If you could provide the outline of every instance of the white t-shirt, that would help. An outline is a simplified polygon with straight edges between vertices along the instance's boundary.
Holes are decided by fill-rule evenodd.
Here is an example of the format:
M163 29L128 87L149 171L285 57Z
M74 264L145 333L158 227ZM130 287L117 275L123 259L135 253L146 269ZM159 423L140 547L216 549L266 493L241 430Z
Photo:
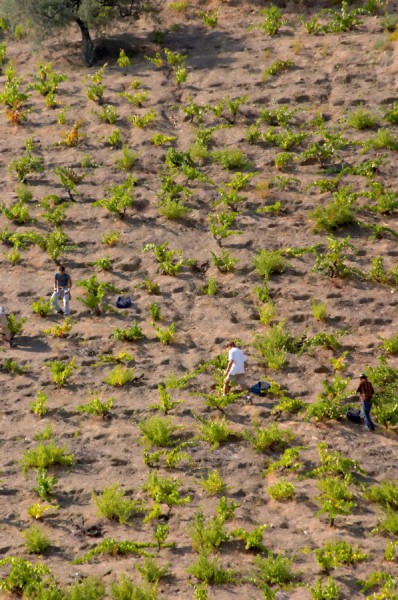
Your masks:
M247 358L241 349L234 347L229 350L228 357L229 361L234 361L229 374L234 375L241 374L245 374L245 366L244 364Z

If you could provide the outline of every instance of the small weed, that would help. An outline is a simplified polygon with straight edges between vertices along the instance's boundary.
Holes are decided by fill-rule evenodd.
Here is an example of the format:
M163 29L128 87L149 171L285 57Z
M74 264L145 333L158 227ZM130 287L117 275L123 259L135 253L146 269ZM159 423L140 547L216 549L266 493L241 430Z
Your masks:
M227 148L222 149L224 150L214 151L210 154L213 160L225 169L230 170L242 170L246 168L249 164L249 159L240 149Z
M61 325L55 325L51 328L43 330L43 334L58 338L66 338L71 332L73 327L76 322L70 317L66 317L63 321Z
M320 577L316 582L314 587L310 586L309 589L313 600L339 600L340 596L340 589L337 583L333 579L332 577L328 577L324 584Z
M142 565L136 565L137 570L139 571L144 580L150 583L158 583L160 579L166 575L168 571L168 567L167 566L163 568L159 567L156 560L151 557L146 557Z
M29 528L22 531L22 535L23 535L26 541L26 552L30 554L42 554L47 548L51 546L51 541L43 531L42 528L37 525L34 525Z
M118 117L117 110L114 106L110 105L106 105L103 107L98 111L94 111L94 114L98 116L98 117L101 122L111 124L115 124L116 121Z
M145 336L142 329L138 323L134 321L130 327L126 328L118 328L114 329L113 334L114 339L118 341L127 341L132 342L137 341L144 338Z
M267 491L273 499L279 502L285 502L293 499L295 495L295 487L292 483L282 480L268 487Z
M123 365L117 364L108 375L104 380L104 382L114 387L121 387L129 383L133 382L136 378L134 368L129 368Z
M320 567L327 573L333 568L337 567L344 564L347 565L351 565L366 559L368 555L362 552L359 546L355 548L350 544L344 540L337 540L332 542L326 542L324 546L315 550L316 559Z
M239 528L231 532L232 537L237 537L245 542L245 550L257 550L261 552L267 552L267 548L263 545L263 531L269 527L266 525L262 525L250 532L247 531L242 528Z
M280 9L276 5L271 4L268 8L262 9L259 13L265 17L264 21L259 25L259 29L266 33L270 36L274 36L277 34L283 23L283 15Z
M8 358L7 358L5 359L4 359L1 366L2 366L2 371L8 373L12 375L21 375L27 372L29 372L30 368L28 365L20 365L16 360Z
M103 234L101 240L103 244L108 246L113 247L117 245L120 239L121 232L119 231L110 231Z
M144 421L140 421L139 428L144 437L144 442L146 446L151 446L163 448L174 446L178 440L173 436L176 430L176 426L173 424L171 419L167 417L163 417L153 416L154 417L149 417Z
M220 585L221 584L231 584L236 582L237 577L237 573L229 569L226 570L219 566L218 557L211 558L208 554L201 553L195 563L188 567L187 572L200 580L208 584Z
M163 344L170 345L174 343L174 341L176 330L175 324L173 321L168 327L164 328L158 327L160 326L155 326L156 334L157 339Z
M322 301L318 301L316 298L312 298L311 304L312 312L312 313L314 317L317 321L324 321L326 320L328 316L326 303Z
M131 517L140 511L137 501L126 498L124 492L120 490L120 484L116 483L113 485L105 488L101 494L92 493L92 497L97 509L98 516L111 520L115 520L122 524L127 524Z
M283 273L286 269L287 263L283 256L277 251L268 251L262 248L257 254L253 262L256 269L257 273L261 276L266 280L268 279L270 275L275 273L279 274Z
M166 415L177 406L184 401L173 401L170 393L166 391L165 387L160 384L158 385L159 397L159 403L152 405L148 408L160 410Z
M47 402L48 398L46 394L41 390L39 390L37 394L36 400L34 402L30 403L29 407L32 412L38 416L43 417L47 412Z
M262 80L263 82L267 81L269 77L273 77L280 74L285 72L290 69L294 67L295 65L294 61L290 60L277 60L269 67L263 71Z
M142 115L134 114L128 117L128 119L134 127L141 128L145 128L156 121L157 115L156 111L153 109Z
M76 368L76 361L74 357L69 363L65 363L61 361L56 360L48 362L47 365L51 372L52 373L54 382L57 386L62 387L66 384L68 379Z
M371 150L377 150L386 149L394 151L398 150L398 140L391 131L390 129L380 128L374 136L370 138L363 143L363 148L364 152Z
M211 252L212 256L212 261L219 271L223 273L229 272L234 270L235 266L239 263L239 259L233 258L229 251L222 251L218 257L215 253Z
M79 412L85 414L91 415L100 416L104 418L108 415L113 405L115 399L114 396L103 402L101 399L101 396L91 392L91 397L90 401L86 404L79 405L76 407Z
M129 171L133 170L136 163L138 157L138 153L131 150L129 148L127 145L123 145L122 150L122 156L116 159L115 162L116 167L120 170Z
M25 451L21 463L24 476L29 468L46 469L50 466L55 465L62 465L71 466L74 462L74 458L72 454L68 454L65 446L59 447L51 439L47 444L41 443L35 448Z
M53 495L52 492L54 487L58 481L57 477L54 475L48 475L47 469L43 468L38 468L36 474L36 481L37 485L33 489L38 495L42 499L46 501L51 501Z
M284 555L280 554L279 555L269 552L268 556L265 558L259 556L255 558L255 563L259 571L258 577L262 583L273 585L279 585L283 586L298 579L298 573L293 572L291 568L293 560Z
M302 463L298 459L300 451L304 447L297 447L293 448L289 448L285 449L280 459L276 461L271 462L266 469L265 474L267 474L279 470L283 471L288 470L291 472L295 472L299 471L302 467Z
M253 427L254 433L245 432L244 437L248 440L255 450L257 452L262 453L268 450L283 449L285 448L289 441L291 441L296 437L290 429L280 429L277 423L271 423L268 428L262 427L256 422L254 422Z
M213 450L217 449L221 443L229 439L233 432L230 428L225 416L220 419L215 419L208 421L197 416L194 416L199 423L198 428L198 439L203 440L210 444Z
M212 471L207 473L207 477L202 476L200 482L201 487L211 496L215 495L219 493L226 492L227 486L216 468Z
M353 500L353 495L345 482L334 478L325 478L317 482L318 487L322 493L317 498L320 505L320 508L316 515L327 514L329 518L329 522L330 526L334 526L334 520L339 515L347 515L351 513L356 504Z
M374 128L378 123L378 118L374 115L362 107L361 107L356 110L352 112L348 115L347 121L348 125L354 128L359 130L370 129Z

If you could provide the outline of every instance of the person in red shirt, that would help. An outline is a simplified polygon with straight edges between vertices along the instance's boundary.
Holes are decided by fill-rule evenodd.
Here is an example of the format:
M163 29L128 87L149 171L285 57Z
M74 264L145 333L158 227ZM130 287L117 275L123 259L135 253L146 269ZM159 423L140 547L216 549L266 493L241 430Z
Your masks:
M374 389L371 383L368 379L366 375L362 373L360 376L360 384L356 392L359 394L359 399L362 404L362 411L364 416L365 426L369 431L374 431L375 427L372 421L370 416L371 406L371 401L374 394Z

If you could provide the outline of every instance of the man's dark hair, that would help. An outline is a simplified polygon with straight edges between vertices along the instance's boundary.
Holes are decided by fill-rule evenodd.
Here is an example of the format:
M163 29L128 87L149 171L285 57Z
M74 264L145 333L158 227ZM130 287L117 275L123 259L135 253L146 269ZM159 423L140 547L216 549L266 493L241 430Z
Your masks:
M236 345L234 341L232 339L229 343L228 341L227 347L236 347Z
M65 272L65 267L62 265L59 266L59 271L64 272Z

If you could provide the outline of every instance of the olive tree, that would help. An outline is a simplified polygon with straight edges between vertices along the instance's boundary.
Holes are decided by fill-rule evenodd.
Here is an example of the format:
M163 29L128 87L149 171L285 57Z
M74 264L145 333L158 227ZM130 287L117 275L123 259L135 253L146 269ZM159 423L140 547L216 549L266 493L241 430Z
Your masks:
M131 17L136 19L153 4L154 0L0 0L1 14L6 18L27 20L34 30L37 36L42 39L46 36L53 34L55 29L62 29L74 24L79 27L82 38L82 51L84 63L89 67L93 64L95 57L95 46L89 30L95 29L110 23L112 19L123 17Z

